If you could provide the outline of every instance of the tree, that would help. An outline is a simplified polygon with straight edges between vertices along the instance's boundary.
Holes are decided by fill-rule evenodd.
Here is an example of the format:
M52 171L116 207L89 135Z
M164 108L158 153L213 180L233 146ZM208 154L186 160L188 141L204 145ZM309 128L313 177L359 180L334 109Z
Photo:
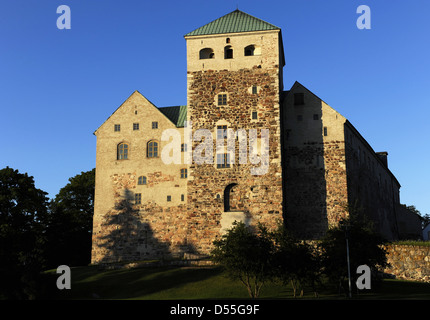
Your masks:
M374 231L370 223L363 221L356 217L351 217L348 219L343 219L337 227L330 228L320 244L320 248L322 253L322 263L324 272L333 283L339 283L346 293L346 280L348 276L347 259L346 237L348 237L351 276L355 275L358 266L363 265L367 265L374 271L382 269L388 265L385 250L380 246L385 243L381 235ZM351 280L352 284L356 282Z
M315 296L317 296L317 284L319 283L320 271L319 256L314 248L310 245L296 239L288 232L284 224L280 223L277 230L272 235L276 245L273 258L273 265L276 272L276 277L280 279L284 284L291 283L293 290L293 296L296 297L298 289L301 288L301 295L303 295L303 289L305 285L312 286Z
M94 205L95 175L95 168L89 171L81 173L69 179L69 183L61 189L54 199L49 203L49 214L45 221L46 229L46 236L48 241L47 250L47 258L49 267L56 267L63 264L70 266L86 265L90 263L91 253L91 242Z
M242 222L235 222L234 226L219 240L214 241L215 248L212 252L212 256L214 261L221 264L225 269L229 277L233 280L238 280L246 287L251 298L258 298L262 287L266 281L272 277L272 264L271 260L274 248L273 242L266 228L261 225L259 225L255 233Z
M44 239L40 220L46 214L48 197L47 193L35 187L34 179L26 173L20 173L12 168L6 167L0 171L0 294L1 298L22 299L35 298L40 271L44 268L43 253Z

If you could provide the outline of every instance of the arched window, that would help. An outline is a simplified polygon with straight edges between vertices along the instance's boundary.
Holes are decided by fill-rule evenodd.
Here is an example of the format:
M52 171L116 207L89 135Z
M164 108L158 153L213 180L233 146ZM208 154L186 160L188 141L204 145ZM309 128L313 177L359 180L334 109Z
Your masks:
M139 177L138 178L138 185L146 185L147 181L147 180L146 176L141 176Z
M202 59L210 59L214 58L214 53L213 49L209 48L203 48L205 49L201 49L199 53L199 58Z
M226 43L230 43L230 38L226 38Z
M244 48L244 55L247 56L261 55L261 48L258 46L252 45L250 45Z
M128 144L124 143L120 143L117 147L117 160L123 160L128 159L128 152L129 148Z
M147 157L150 158L154 158L158 157L158 142L154 141L149 141L147 145Z
M236 183L232 183L228 185L227 185L224 191L224 212L226 212L237 211L238 207L239 207L238 202L240 202L240 194Z
M228 45L229 46L225 46L224 51L224 58L227 59L232 59L233 57L233 50L232 46Z

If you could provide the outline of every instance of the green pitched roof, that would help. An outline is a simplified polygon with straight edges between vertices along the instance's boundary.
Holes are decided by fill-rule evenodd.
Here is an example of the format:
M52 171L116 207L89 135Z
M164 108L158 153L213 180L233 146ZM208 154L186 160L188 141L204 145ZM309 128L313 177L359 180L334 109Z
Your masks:
M236 10L219 18L185 35L186 36L206 35L215 34L229 33L242 32L259 31L266 30L276 30L280 29L280 28L248 14L239 10Z
M187 117L187 106L174 106L170 107L164 107L158 108L160 112L161 112L171 121L178 127L184 127L184 122L186 121Z

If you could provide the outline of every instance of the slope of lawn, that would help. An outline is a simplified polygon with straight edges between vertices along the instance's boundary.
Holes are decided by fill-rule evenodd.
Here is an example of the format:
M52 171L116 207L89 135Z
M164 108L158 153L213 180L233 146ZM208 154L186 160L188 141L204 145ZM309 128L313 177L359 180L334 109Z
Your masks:
M58 276L54 271L48 272L49 282L49 291L46 295L46 299L140 299L157 300L180 299L245 299L249 298L246 288L238 281L233 281L227 278L220 268L191 268L169 267L150 267L130 269L102 270L95 266L71 268L71 290L58 290L55 283ZM360 291L358 295L354 292L354 299L430 299L430 284L397 280L384 280L380 285L368 290ZM285 286L279 283L269 282L262 289L260 298L267 299L293 299L293 292L291 286ZM345 294L340 292L332 286L326 285L319 290L319 299L345 299ZM305 289L303 297L298 299L316 299L311 289Z

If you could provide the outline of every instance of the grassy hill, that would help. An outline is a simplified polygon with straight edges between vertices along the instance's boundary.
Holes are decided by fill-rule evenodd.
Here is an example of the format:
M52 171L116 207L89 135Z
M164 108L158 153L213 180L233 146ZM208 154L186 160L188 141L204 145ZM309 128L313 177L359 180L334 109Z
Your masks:
M49 285L49 290L46 295L45 299L134 299L157 300L182 299L249 299L246 288L239 282L228 279L220 268L148 267L129 269L103 270L96 266L71 268L71 290L58 290L55 283L58 276L54 270L48 271ZM397 280L385 280L378 286L372 286L372 290L362 290L357 296L357 291L354 292L354 299L430 299L430 284ZM293 288L277 283L267 283L262 290L260 299L293 299ZM329 284L326 284L319 292L319 299L345 299L345 295ZM313 291L305 289L303 298L297 299L315 299Z

